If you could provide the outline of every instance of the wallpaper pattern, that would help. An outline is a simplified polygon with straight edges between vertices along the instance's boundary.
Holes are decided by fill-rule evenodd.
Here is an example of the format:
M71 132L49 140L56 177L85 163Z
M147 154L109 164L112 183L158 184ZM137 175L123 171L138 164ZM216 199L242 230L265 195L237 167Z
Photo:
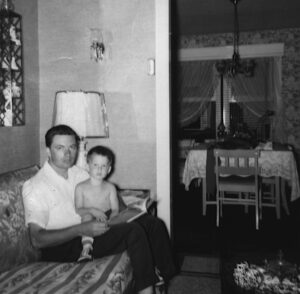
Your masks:
M282 59L282 92L285 122L284 127L286 135L285 141L293 146L300 154L300 28L293 28L289 29L258 31L240 33L240 45L259 44L284 43L284 55ZM197 35L183 36L180 40L180 48L197 48L223 46L232 45L233 39L232 33L226 33L222 34Z

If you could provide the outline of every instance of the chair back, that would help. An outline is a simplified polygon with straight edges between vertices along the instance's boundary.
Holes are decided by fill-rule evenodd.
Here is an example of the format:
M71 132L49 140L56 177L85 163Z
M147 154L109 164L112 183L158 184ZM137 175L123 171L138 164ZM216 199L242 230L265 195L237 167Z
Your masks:
M246 213L248 210L248 206L251 205L255 206L255 217L256 229L259 229L259 205L260 201L259 196L259 185L258 178L259 170L258 165L259 151L251 149L237 149L233 150L221 149L216 149L214 150L216 165L215 163L216 181L217 191L216 195L217 201L217 226L219 226L219 220L222 215L222 206L226 204L231 205L244 205Z
M259 171L258 161L259 155L259 150L249 149L236 149L232 150L224 149L215 149L214 151L216 163L215 168L216 176L227 176L231 175L240 176L253 176L258 177Z

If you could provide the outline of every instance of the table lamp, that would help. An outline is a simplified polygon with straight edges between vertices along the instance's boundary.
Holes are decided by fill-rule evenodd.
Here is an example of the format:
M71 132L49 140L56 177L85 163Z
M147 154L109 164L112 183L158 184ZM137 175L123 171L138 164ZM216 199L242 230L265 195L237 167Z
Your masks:
M53 125L64 124L69 126L75 130L80 138L79 150L76 165L86 169L86 145L85 138L106 137L109 135L108 128L108 123L104 97L103 93L88 91L89 92L79 91L57 91L55 97L53 117Z

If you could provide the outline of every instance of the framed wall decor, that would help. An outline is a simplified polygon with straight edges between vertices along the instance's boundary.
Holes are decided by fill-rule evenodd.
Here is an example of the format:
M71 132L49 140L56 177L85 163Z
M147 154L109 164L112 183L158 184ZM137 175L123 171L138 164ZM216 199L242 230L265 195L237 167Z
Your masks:
M11 8L4 5L0 10L0 127L8 127L24 125L25 123L25 114L24 91L23 78L22 35L22 16L14 12Z

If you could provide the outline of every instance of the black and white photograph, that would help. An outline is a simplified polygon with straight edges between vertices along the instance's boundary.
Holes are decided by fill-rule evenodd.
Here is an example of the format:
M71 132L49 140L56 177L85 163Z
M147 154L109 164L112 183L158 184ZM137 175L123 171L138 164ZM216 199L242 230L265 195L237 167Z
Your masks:
M0 293L11 294L300 294L300 177L300 0L4 0L0 0L0 278Z

